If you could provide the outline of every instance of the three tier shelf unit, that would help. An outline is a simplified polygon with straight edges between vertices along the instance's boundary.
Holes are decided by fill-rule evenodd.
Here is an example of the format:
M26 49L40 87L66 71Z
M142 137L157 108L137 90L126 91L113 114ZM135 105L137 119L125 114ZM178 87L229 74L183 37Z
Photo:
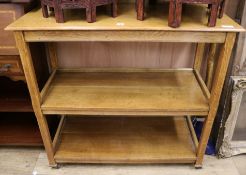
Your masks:
M34 109L39 125L50 165L55 167L59 163L194 163L196 167L201 167L205 150L217 109L230 57L237 32L244 32L243 28L225 15L222 19L218 20L216 28L207 27L206 6L189 6L184 15L181 27L175 29L168 27L167 16L162 10L150 12L147 19L143 21L136 20L136 13L133 4L119 4L119 17L113 19L103 14L98 14L97 22L89 24L76 12L67 14L68 22L61 24L56 23L54 18L43 19L41 10L35 10L27 14L7 27L7 30L14 31ZM141 42L186 42L197 43L197 49L193 68L164 70L162 69L119 69L115 68L95 69L59 69L55 43L64 41ZM43 89L38 89L36 77L29 46L31 42L47 42L47 48L49 55L52 72L48 81ZM220 49L211 91L206 86L200 73L203 52L205 43L220 44ZM51 140L47 124L46 117L52 114L62 115L55 139ZM198 141L195 135L190 116L204 117L205 121L200 140Z

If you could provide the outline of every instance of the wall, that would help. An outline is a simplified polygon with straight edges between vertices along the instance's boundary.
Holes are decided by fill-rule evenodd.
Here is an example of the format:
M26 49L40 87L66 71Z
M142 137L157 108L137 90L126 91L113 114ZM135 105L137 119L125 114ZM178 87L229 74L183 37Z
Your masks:
M187 67L191 67L194 61L190 57L194 57L195 44L169 43L128 43L120 42L116 43L108 42L83 42L81 43L59 43L58 48L59 66L63 68L67 68L71 67L75 68L84 67L130 67L153 68L168 68Z

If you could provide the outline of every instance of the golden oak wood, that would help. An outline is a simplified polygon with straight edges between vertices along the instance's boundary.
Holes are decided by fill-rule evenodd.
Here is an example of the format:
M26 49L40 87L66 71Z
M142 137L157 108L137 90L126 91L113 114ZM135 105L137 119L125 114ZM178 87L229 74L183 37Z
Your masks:
M56 50L56 43L49 42L47 45L47 49L49 54L50 62L50 67L52 71L56 70L58 67L57 68L58 60Z
M136 118L129 118L125 117L113 118L107 117L103 118L99 117L86 117L80 118L67 116L65 124L61 134L61 141L55 154L55 160L58 162L89 163L172 163L176 162L183 163L193 163L196 159L194 147L185 118L181 117L174 118L170 117L164 118L148 118L144 117Z
M86 23L73 13L69 22L62 24L56 24L52 18L46 19L41 18L39 10L33 11L9 26L7 30L14 30L18 47L20 51L25 74L32 99L32 103L37 117L44 142L50 165L55 166L58 162L78 163L83 162L92 163L106 162L157 163L170 162L181 163L196 162L196 167L201 167L206 146L216 112L236 32L245 30L226 16L218 22L216 28L210 28L203 24L204 7L196 6L188 10L181 27L177 29L167 28L165 13L162 19L153 16L143 22L136 21L134 7L122 5L122 14L116 19L107 18L102 15L98 15L98 22L91 24ZM200 42L193 70L143 70L107 70L90 69L82 70L60 70L52 74L41 94L38 88L28 43L38 41L42 42L59 41L124 41L173 42ZM204 43L223 43L221 49L212 87L211 94L206 86L200 75L201 56ZM177 118L161 117L172 114L176 116L193 115L204 116L206 120L196 154L192 149L191 135L194 135L192 128L188 129L187 125L184 121ZM62 120L53 146L44 114L77 114L68 122L64 121L64 129L62 126ZM53 62L52 70L56 68L56 54L54 45L48 45L50 57ZM124 131L122 136L130 135L132 139L128 137L114 137L119 131ZM115 127L119 124L128 124L128 128ZM127 115L124 121L119 121L119 115ZM105 118L105 115L117 115L117 117ZM79 114L91 115L83 119ZM85 121L91 121L94 125L89 125ZM98 125L106 121L109 123L103 125ZM153 115L161 116L157 120ZM118 147L123 142L126 146ZM136 118L145 115L144 119ZM100 115L94 119L93 115ZM130 116L135 116L135 118L126 118ZM102 136L106 139L102 143ZM158 139L151 140L152 136ZM126 157L131 158L127 162ZM95 127L103 130L98 131ZM161 13L157 9L156 13ZM144 136L147 140L142 140ZM97 143L91 146L93 142Z
M151 31L147 30L145 31L137 30L138 32L130 30L122 30L118 31L112 30L103 31L103 30L96 31L87 31L75 31L71 32L67 31L58 31L54 32L50 31L36 31L24 32L27 42L40 42L51 41L55 42L68 41L109 41L113 42L116 41L135 42L139 41L150 42L206 42L223 43L225 40L225 34L222 32L214 33L190 32L188 31L183 33L171 31Z
M50 85L53 80L57 70L53 70L53 71L50 76L42 90L40 94L41 98L41 100L42 102L45 96L46 96L47 92L50 87Z
M216 68L215 77L214 75L214 80L211 92L210 104L210 108L208 116L205 120L204 127L203 126L200 142L197 153L197 158L195 166L198 167L202 166L202 162L206 147L212 127L214 119L215 118L219 102L221 93L223 87L224 81L226 75L227 69L229 62L231 53L233 48L236 35L235 33L227 33L227 35L226 40L221 49L218 61L218 65Z
M61 72L58 71L50 85L46 95L41 106L42 111L49 115L49 111L57 111L57 115L62 111L67 111L66 114L70 114L69 111L80 111L80 114L84 114L83 111L86 111L86 115L90 111L106 114L113 112L120 115L122 113L133 112L135 113L142 112L146 115L156 115L156 113L164 115L176 114L176 113L185 115L188 112L192 114L192 112L199 113L202 115L207 114L209 108L208 104L208 100L203 94L203 92L192 70L177 71L173 70L174 71L154 72L142 72L140 70L137 72Z
M48 157L51 166L56 166L53 155L54 155L53 148L51 141L51 137L49 131L46 118L44 116L41 111L40 106L41 99L38 86L34 68L31 55L30 50L28 43L25 42L24 37L22 32L14 32L14 34L17 46L19 50L20 55L27 83L31 98L33 107L33 109L37 118L41 134Z
M102 33L105 31L115 30L120 31L127 31L131 30L146 31L159 32L157 31L190 32L198 32L202 34L201 32L210 32L240 32L245 30L241 26L225 15L222 19L218 20L216 27L206 27L207 19L206 15L207 11L207 8L203 6L192 6L194 5L187 6L186 12L185 12L183 17L182 26L176 29L168 27L167 16L167 11L163 10L163 7L160 6L150 11L150 17L143 21L136 20L136 14L134 4L120 4L119 9L120 15L116 18L109 18L104 12L97 14L97 22L90 24L81 18L81 10L69 12L68 17L70 20L62 24L56 23L54 18L49 18L47 19L42 17L41 9L36 9L22 17L18 20L8 26L7 30L39 31L57 31L52 33L54 34L59 31L102 31ZM137 35L139 33L134 33Z
M66 119L64 115L62 115L60 119L59 125L58 126L57 131L53 140L53 148L55 153L57 150L58 144L59 146L61 139L60 141L60 136L62 132L63 126L64 128L65 120Z
M216 55L217 45L218 44L211 44L209 50L207 62L207 68L206 83L209 90L211 90L213 78L214 72L216 58L215 60Z
M187 116L186 118L189 129L192 137L192 139L194 143L196 151L197 151L199 143L199 141L198 141L196 133L191 119L191 116Z
M200 74L198 71L199 70L194 69L194 74L196 77L199 84L202 89L204 94L207 99L210 99L210 95L211 96L209 91Z
M194 64L193 66L195 70L197 70L199 73L201 70L202 60L203 60L205 48L205 43L198 43L197 45L195 57Z

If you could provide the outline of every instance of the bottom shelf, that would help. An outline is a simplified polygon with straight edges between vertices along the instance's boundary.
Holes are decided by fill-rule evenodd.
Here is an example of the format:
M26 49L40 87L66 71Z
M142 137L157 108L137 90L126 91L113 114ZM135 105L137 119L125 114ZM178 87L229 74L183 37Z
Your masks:
M191 163L195 162L196 158L195 148L193 144L190 132L185 117L145 118L109 117L105 118L99 117L76 117L68 116L65 120L63 127L61 130L56 152L55 155L55 160L59 163Z
M42 146L43 144L38 125L34 114L32 113L0 113L0 145L4 145L25 146Z
M0 146L43 146L43 143L38 124L34 113L24 112L26 113L20 112L0 112ZM47 118L47 121L50 129L51 137L53 138L57 129L58 122L58 118L54 116L53 117Z

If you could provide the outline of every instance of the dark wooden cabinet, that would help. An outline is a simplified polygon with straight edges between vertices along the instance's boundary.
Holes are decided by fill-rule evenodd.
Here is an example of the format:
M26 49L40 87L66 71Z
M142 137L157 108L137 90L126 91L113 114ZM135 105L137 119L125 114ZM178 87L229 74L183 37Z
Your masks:
M1 0L0 7L0 77L0 145L21 145L28 146L26 145L39 146L43 144L36 119L33 110L30 97L27 86L18 50L16 46L14 36L12 32L3 30L5 27L23 15L30 10L37 4L37 0ZM32 53L36 59L35 64L40 86L42 86L43 83L48 74L48 67L47 63L38 61L40 57L44 56L45 52L44 46L37 43L32 46Z
M4 29L5 27L16 19L20 17L24 13L21 5L10 4L6 3L1 3L0 6L0 41L1 39L0 48L0 55L18 55L18 50L16 47L14 38L13 33L8 31L4 31Z
M4 1L0 1L0 34L0 55L19 55L18 50L16 47L15 41L13 33L9 31L5 31L4 28L11 23L23 15L35 6L37 2L36 0L2 0Z

